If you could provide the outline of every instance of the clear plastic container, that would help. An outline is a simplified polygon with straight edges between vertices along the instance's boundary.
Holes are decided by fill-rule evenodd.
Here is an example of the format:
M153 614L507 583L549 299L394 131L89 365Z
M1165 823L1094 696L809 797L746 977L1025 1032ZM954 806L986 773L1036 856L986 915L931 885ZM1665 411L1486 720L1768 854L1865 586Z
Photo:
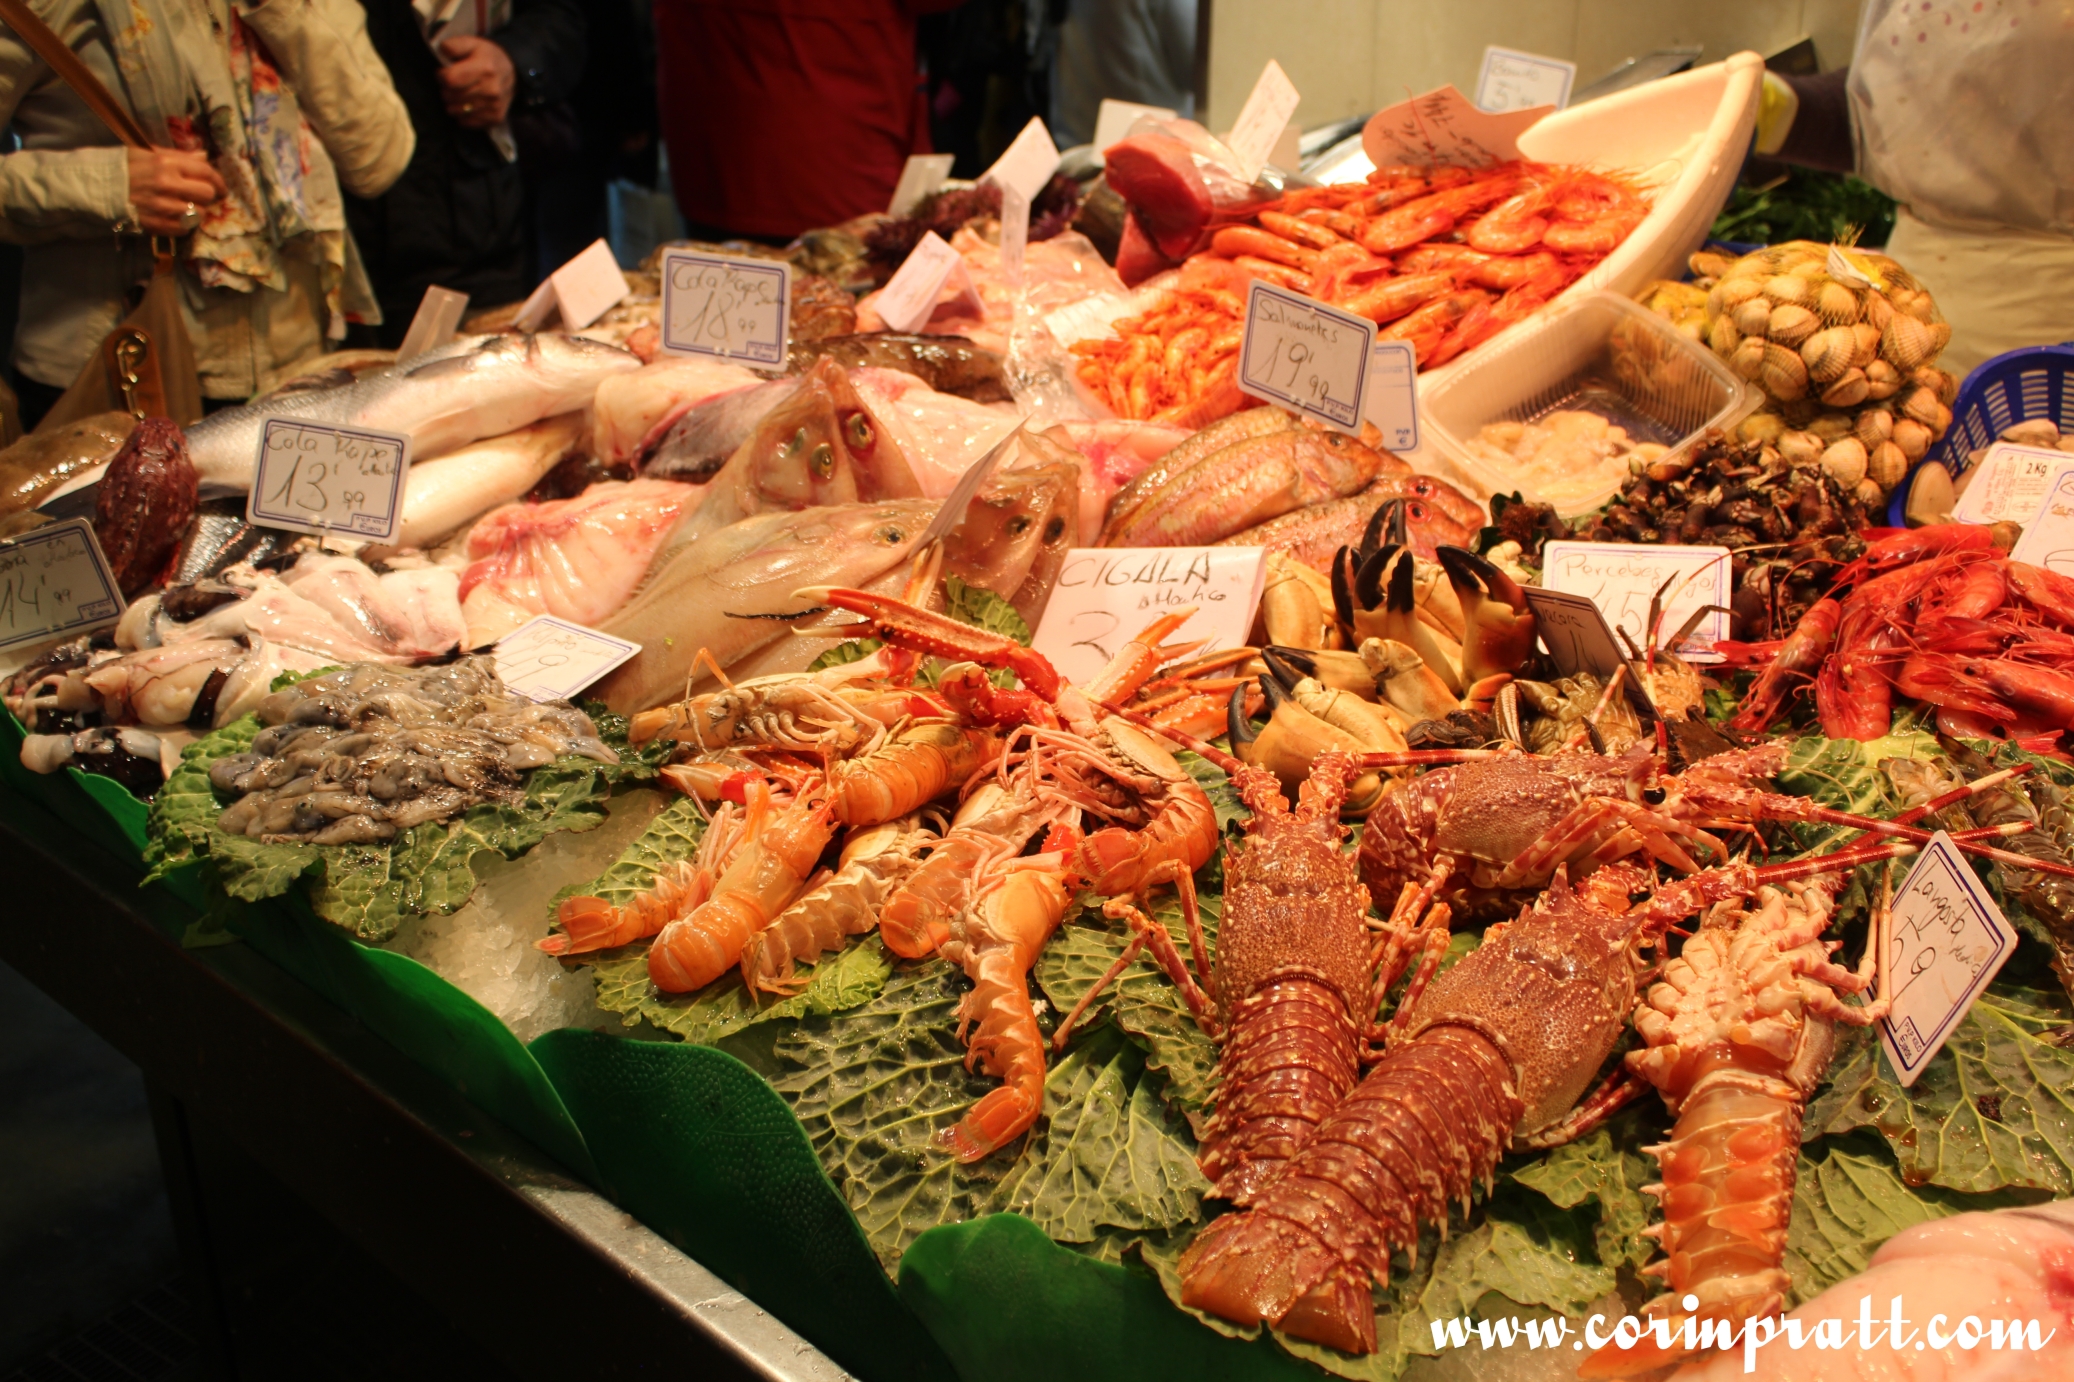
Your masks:
M1630 477L1626 460L1605 462L1601 476L1551 489L1528 482L1511 469L1474 454L1468 445L1489 423L1536 423L1561 410L1593 413L1625 429L1631 442L1661 444L1674 454L1691 448L1708 428L1728 429L1757 408L1760 396L1701 343L1681 334L1667 319L1616 293L1596 292L1554 306L1496 338L1420 394L1423 467L1463 480L1482 496L1520 491L1528 501L1552 503L1565 518L1587 513L1606 504Z

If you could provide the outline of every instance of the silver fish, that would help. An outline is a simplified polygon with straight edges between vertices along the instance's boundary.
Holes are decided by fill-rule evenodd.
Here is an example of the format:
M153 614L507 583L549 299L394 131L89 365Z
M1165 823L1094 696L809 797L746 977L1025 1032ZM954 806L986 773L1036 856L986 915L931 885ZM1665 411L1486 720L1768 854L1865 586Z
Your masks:
M934 501L912 499L760 513L681 548L603 628L603 632L641 644L643 650L591 691L616 712L631 713L681 696L701 648L724 668L791 634L786 620L763 617L797 612L796 590L814 585L866 586L906 560L938 507Z
M613 346L560 333L467 336L396 367L370 373L347 385L295 392L211 415L187 430L189 453L201 482L219 492L250 490L263 424L268 417L298 418L339 425L357 425L410 435L414 460L430 459L476 440L509 432L546 417L586 407L603 377L639 368L639 357Z
M250 524L246 516L246 501L242 499L203 500L198 506L195 521L180 546L169 585L183 586L218 576L227 569L240 562L258 566L281 553L298 537L290 531Z

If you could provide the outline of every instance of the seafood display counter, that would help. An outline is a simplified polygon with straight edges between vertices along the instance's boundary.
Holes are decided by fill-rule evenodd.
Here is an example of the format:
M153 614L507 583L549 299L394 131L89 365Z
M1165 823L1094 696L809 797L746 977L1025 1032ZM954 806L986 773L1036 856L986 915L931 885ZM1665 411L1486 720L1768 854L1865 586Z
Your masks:
M137 888L141 867L133 857L83 838L74 824L9 793L0 812L0 862L15 904L0 928L0 957L72 1011L142 1069L149 1080L201 1333L230 1376L242 1375L231 1340L217 1336L223 1308L206 1225L183 1221L184 1133L200 1124L224 1136L518 1378L653 1377L661 1360L691 1376L789 1382L836 1382L848 1374L705 1267L625 1213L305 985L242 945L183 950L175 938L193 911L162 887ZM538 1329L543 1290L585 1330Z

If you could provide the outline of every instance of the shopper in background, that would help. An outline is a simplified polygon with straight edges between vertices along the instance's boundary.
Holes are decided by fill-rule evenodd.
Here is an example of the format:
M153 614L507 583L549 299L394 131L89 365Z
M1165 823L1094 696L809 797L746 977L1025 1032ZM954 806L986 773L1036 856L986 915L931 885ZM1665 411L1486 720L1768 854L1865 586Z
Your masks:
M14 32L0 27L0 126L11 122L23 147L0 157L0 238L25 247L20 315L12 358L27 424L48 410L129 308L129 295L152 274L149 236L185 236L180 293L205 399L242 400L292 372L344 333L349 318L374 315L374 302L351 249L340 190L378 195L401 175L414 147L411 125L352 0L313 0L233 11L221 0L37 0L36 11L137 120L157 150L129 150Z
M522 300L537 283L515 132L569 98L584 69L586 24L580 0L363 0L374 48L386 62L418 133L416 153L400 179L381 196L348 199L348 216L381 305L383 321L373 340L390 348L400 343L427 287L436 285L470 295L472 310Z
M916 52L916 16L955 8L960 0L654 0L661 124L678 205L694 236L743 235L775 241L887 207L907 156L930 151L929 125Z
M1052 133L1062 148L1092 141L1102 99L1116 99L1171 109L1181 116L1193 116L1198 0L1067 0L1064 19L1059 28L1051 77Z
M1886 252L1922 280L1954 331L1939 365L1961 375L2002 351L2074 339L2074 104L2066 95L2067 72L2074 61L2074 28L2058 6L1866 1L1852 67L1814 77L1768 78L1757 152L1828 171L1854 171L1901 203Z
M545 276L609 232L608 187L618 177L652 189L656 182L655 50L647 0L586 0L586 61L570 101L545 108L539 121L520 120L515 131L533 224L535 277Z

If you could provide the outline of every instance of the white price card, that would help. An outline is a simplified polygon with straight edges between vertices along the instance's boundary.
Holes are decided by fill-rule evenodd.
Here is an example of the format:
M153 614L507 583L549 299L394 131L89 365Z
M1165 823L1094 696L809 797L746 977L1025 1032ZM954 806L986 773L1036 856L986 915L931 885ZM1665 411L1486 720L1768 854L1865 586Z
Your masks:
M1588 597L1531 586L1522 589L1536 620L1538 638L1563 676L1585 671L1607 681L1627 659L1600 607Z
M1225 141L1239 161L1241 173L1249 182L1258 176L1275 150L1300 101L1300 95L1277 61L1269 59Z
M401 364L453 340L471 296L435 285L427 287L397 354L396 363Z
M1363 416L1380 431L1383 448L1395 452L1416 451L1420 441L1415 352L1410 342L1376 340L1371 349Z
M1731 557L1727 548L1716 546L1646 546L1629 544L1552 541L1543 550L1543 585L1550 590L1583 596L1593 601L1612 625L1625 630L1638 649L1648 647L1647 615L1652 598L1669 581L1660 622L1660 637L1668 641L1696 611L1709 605L1727 607L1731 593ZM1729 615L1722 610L1707 614L1681 648L1671 650L1691 662L1722 662L1712 644L1729 636Z
M1276 401L1347 433L1359 433L1377 326L1365 318L1256 279L1250 283L1240 356L1239 381L1242 391Z
M522 331L539 330L558 307L563 327L573 332L588 327L630 293L629 285L606 241L601 237L542 281L523 303L512 324Z
M2074 579L2074 469L2060 471L2010 554L2010 559L2041 567Z
M894 217L905 217L923 200L941 189L954 164L955 154L924 154L908 156L888 207L888 214Z
M1450 84L1377 112L1363 128L1363 148L1375 166L1442 164L1474 168L1518 158L1517 136L1549 113L1545 108L1499 113L1481 111Z
M1203 652L1246 645L1265 582L1265 549L1256 547L1203 547L1195 548L1091 548L1069 551L1032 643L1067 680L1086 684L1128 642L1159 616L1192 607L1195 612L1176 635L1186 640L1207 640Z
M324 536L334 534L372 542L390 542L400 527L405 477L410 461L410 438L404 434L271 416L263 424L255 477L247 507L247 519L255 524Z
M984 317L984 305L978 296L962 256L934 231L929 231L872 301L874 309L889 329L898 332L917 332L931 318L945 284L955 281L960 284L960 296L968 298L975 315Z
M1159 120L1171 120L1177 117L1177 112L1172 109L1108 98L1104 98L1099 105L1092 145L1097 152L1104 150L1127 136L1139 118L1149 117Z
M94 629L116 622L126 605L111 568L87 519L79 518L45 526L0 544L0 649L9 649Z
M1033 202L1055 173L1059 163L1059 151L1042 119L1033 116L1009 147L981 178L981 182L991 181L1005 189L1013 187Z
M766 368L783 366L788 348L791 266L787 261L733 256L672 249L663 255L661 349L675 355L704 355Z
M2074 468L2074 455L2056 450L1996 442L1967 476L1964 490L1959 496L1952 515L1956 521L1983 524L2007 521L2028 525L2036 518L2058 474Z
M1892 998L1892 1012L1879 1023L1881 1042L1904 1088L1911 1085L1946 1042L1968 1009L2017 947L2016 933L1947 833L1939 830L1923 848L1893 900L1880 967L1882 989L1875 996Z
M1486 47L1477 89L1476 105L1485 112L1498 113L1547 107L1559 110L1567 105L1576 71L1575 63L1495 46Z
M491 651L500 678L513 691L535 701L571 698L640 652L642 646L548 615L539 615L498 641Z

